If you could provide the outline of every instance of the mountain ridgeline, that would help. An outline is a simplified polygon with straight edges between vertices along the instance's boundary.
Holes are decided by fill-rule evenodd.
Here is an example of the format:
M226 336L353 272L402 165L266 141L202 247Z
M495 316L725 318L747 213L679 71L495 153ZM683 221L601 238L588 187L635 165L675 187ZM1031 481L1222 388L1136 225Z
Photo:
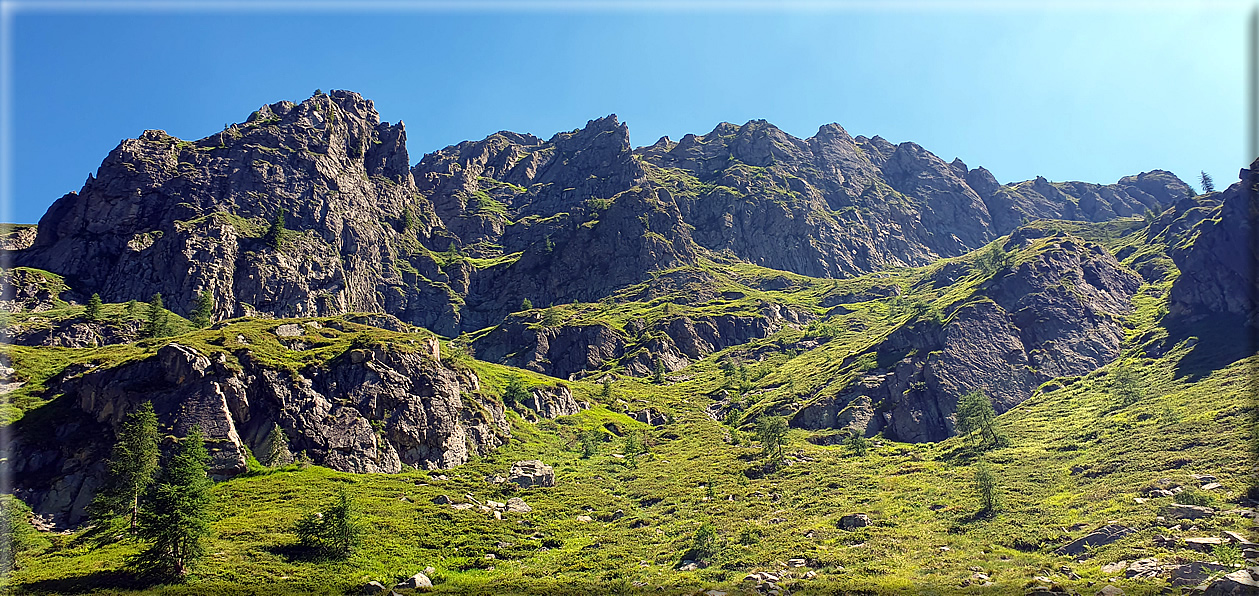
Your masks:
M920 266L971 251L1035 218L1098 222L1164 208L1189 195L1189 187L1168 172L1152 171L1105 185L1032 181L1001 186L986 170L940 159L914 143L892 144L880 138L852 137L837 125L824 125L812 139L796 139L764 121L720 125L709 133L632 149L627 127L611 115L547 140L506 131L434 152L410 168L404 126L381 123L372 102L352 92L335 91L302 102L265 105L243 122L199 141L183 141L156 130L119 144L79 192L59 198L42 219L32 245L13 253L14 264L57 272L79 293L99 293L107 303L146 298L160 291L173 311L187 313L202 290L213 293L217 319L245 316L315 316L380 311L448 336L496 325L528 299L534 305L597 301L660 270L692 264L709 254L814 277L847 277L898 266ZM268 226L281 216L284 240L274 249L264 239Z

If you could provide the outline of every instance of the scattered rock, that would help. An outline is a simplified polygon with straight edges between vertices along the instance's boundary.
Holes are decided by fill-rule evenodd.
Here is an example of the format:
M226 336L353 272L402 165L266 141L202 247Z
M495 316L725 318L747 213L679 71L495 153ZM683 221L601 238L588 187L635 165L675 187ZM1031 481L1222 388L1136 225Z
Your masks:
M433 503L438 505L449 504L453 503L452 499L446 495L439 495L432 500Z
M1173 503L1164 507L1162 511L1162 515L1171 519L1204 519L1211 518L1215 513L1213 509L1209 507Z
M1200 489L1210 491L1213 490L1218 490L1223 488L1222 484L1215 482L1204 484Z
M1210 552L1216 547L1226 543L1225 538L1215 537L1193 537L1184 539L1185 544L1188 548L1202 552Z
M432 588L432 583L428 576L423 573L418 573L405 580L395 585L393 589L414 590L428 589Z
M842 516L839 523L839 527L846 529L852 529L869 526L871 522L869 516L864 513L854 513Z
M1087 548L1108 544L1135 532L1133 528L1115 524L1109 524L1099 528L1080 538L1059 548L1055 552L1060 555L1076 555L1086 552Z
M1162 568L1157 559L1151 558L1136 560L1129 565L1125 573L1125 577L1130 578L1151 578L1156 576L1160 572Z
M277 336L282 337L297 337L302 335L304 331L301 325L295 324L284 324L277 327L274 331Z
M695 571L698 569L698 565L694 562L686 563L679 567L679 571Z
M388 589L384 585L377 581L373 580L361 587L358 593L362 596L370 596L384 592Z
M1110 585L1106 585L1096 592L1096 596L1122 596L1126 593L1116 586Z
M518 497L510 497L506 504L506 511L514 513L528 513L532 511L532 508L522 499Z
M1201 594L1205 596L1236 596L1245 595L1250 596L1259 594L1259 582L1256 582L1249 572L1245 570L1239 570L1227 574L1205 586Z
M507 480L515 483L524 488L537 486L550 487L555 485L553 468L538 460L527 460L514 463L509 472Z
M1231 567L1218 563L1191 562L1183 564L1164 567L1164 573L1169 583L1174 586L1191 586L1199 584L1204 581L1210 576L1226 570L1231 571Z
M1105 574L1114 574L1123 572L1127 569L1128 563L1126 560L1122 560L1116 562L1104 565L1101 568L1101 572Z
M806 560L801 558L788 559L787 564L788 567L801 568L807 566Z
M577 521L582 522L584 523L593 521L593 518L589 516L585 515L578 515L576 518Z

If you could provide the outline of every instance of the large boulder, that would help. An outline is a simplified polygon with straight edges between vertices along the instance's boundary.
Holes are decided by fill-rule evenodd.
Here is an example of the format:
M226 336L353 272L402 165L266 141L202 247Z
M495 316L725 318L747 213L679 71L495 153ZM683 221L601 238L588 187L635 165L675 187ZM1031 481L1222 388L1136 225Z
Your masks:
M538 487L551 487L555 485L554 469L538 460L516 461L509 470L507 481L515 483L523 488Z
M1090 548L1108 544L1135 532L1135 529L1117 524L1107 524L1059 548L1055 552L1060 555L1077 555L1085 552Z

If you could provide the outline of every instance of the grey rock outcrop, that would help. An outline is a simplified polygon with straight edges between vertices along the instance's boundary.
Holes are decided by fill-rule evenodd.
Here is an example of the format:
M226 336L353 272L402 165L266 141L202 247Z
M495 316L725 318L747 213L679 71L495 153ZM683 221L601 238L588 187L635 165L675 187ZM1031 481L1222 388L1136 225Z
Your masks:
M516 461L509 470L507 481L515 483L523 488L538 487L550 487L555 485L554 469L538 460Z
M1105 249L1068 236L1053 235L1041 240L1034 257L1000 271L981 285L978 295L953 307L944 323L921 318L899 327L874 348L880 365L831 398L820 399L800 409L791 419L792 426L811 429L847 428L870 437L879 432L897 441L939 441L953 433L954 413L959 396L976 388L988 394L999 413L1027 399L1040 384L1054 377L1080 375L1095 369L1117 356L1124 332L1118 318L1130 310L1129 301L1140 285L1140 278L1126 270ZM1010 251L1037 241L1038 232L1026 229L1006 242Z
M182 437L195 424L206 434L212 475L224 477L245 471L245 447L261 453L269 433L277 424L287 436L292 453L303 453L315 463L346 472L399 472L406 466L434 469L454 467L505 442L510 429L497 402L476 393L476 382L471 373L454 371L422 353L406 353L381 346L363 351L366 357L357 362L345 355L332 361L326 368L312 367L295 372L271 368L242 352L235 361L220 353L210 357L190 347L171 342L144 359L60 380L56 390L65 394L56 401L57 420L20 420L8 453L18 488L36 511L53 514L64 523L77 523L99 480L117 428L126 415L144 401L152 401L164 433Z
M584 409L588 409L588 404L576 401L568 387L563 385L552 387L535 387L530 390L529 395L523 402L523 406L535 412L540 416L551 419L561 416L573 415Z

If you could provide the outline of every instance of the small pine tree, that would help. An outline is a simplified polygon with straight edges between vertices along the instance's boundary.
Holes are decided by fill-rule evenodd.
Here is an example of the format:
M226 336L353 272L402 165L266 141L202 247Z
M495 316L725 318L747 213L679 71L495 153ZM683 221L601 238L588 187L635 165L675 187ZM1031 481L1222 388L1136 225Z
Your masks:
M716 556L718 551L716 530L714 525L709 522L705 522L698 527L693 537L691 549L688 555L695 561L707 564Z
M582 449L582 457L587 458L591 457L597 453L596 433L592 430L587 430L582 432L580 436Z
M636 434L631 431L626 434L623 448L626 464L631 468L637 468L637 456L641 453L642 449L641 445Z
M763 416L757 420L757 435L762 447L762 456L766 458L768 464L771 468L775 468L783 461L788 426L785 418L781 416Z
M1140 400L1143 396L1142 388L1135 372L1129 364L1123 363L1112 371L1112 393L1115 398L1117 407L1125 407L1133 404Z
M1000 242L997 242L985 249L980 254L976 260L976 267L983 275L987 276L995 274L1007 266L1011 260L1011 256L1004 248Z
M287 463L293 458L289 449L288 438L279 425L275 424L267 437L267 451L262 464L268 467L275 467Z
M1207 194L1214 192L1214 186L1212 177L1203 170L1200 175L1200 183L1204 193Z
M204 290L198 296L194 308L190 314L190 318L193 324L199 328L206 328L212 321L214 306L214 301L210 291Z
M982 391L974 390L965 394L959 398L957 409L957 421L956 428L959 434L963 435L968 443L981 451L1007 446L1007 441L997 424L995 411L990 400Z
M974 483L980 502L980 514L995 512L999 506L999 493L996 476L987 462L981 461L975 465Z
M342 487L335 502L316 513L311 513L297 521L293 529L301 545L323 556L341 559L347 558L361 542L362 526L355 506L348 491Z
M116 522L123 519L128 521L130 532L136 532L141 501L152 483L158 469L159 441L158 422L151 402L145 402L125 418L119 429L116 442L107 465L107 475L103 489L97 494L89 507L89 515L99 527L114 527Z
M504 404L509 407L514 407L525 402L530 396L529 391L523 379L518 376L513 376L506 383L502 397Z
M136 319L139 315L139 303L133 299L129 300L125 308L125 317L128 319Z
M655 369L653 375L653 382L656 384L663 384L665 379L665 367L661 357L657 356L655 359Z
M158 338L168 336L170 331L169 322L169 312L164 307L162 297L160 293L155 293L149 302L146 309L144 325L142 329L142 335L147 338Z
M605 377L602 383L601 398L605 403L610 403L613 398L613 385L611 377Z
M84 315L85 320L92 322L98 321L100 319L102 306L102 301L98 293L94 293L90 298L85 308Z
M148 543L148 547L131 559L131 565L144 575L177 579L183 577L204 552L204 541L211 532L210 523L212 500L211 488L213 484L207 474L208 455L201 430L195 426L181 442L139 512L138 536Z
M533 309L533 304L528 298L524 298L520 307L520 311L527 311Z
M845 444L853 455L860 456L866 455L870 445L868 440L861 434L857 433L850 436L845 440Z
M285 210L281 208L272 221L264 237L266 244L274 250L279 250L282 246L285 229Z

